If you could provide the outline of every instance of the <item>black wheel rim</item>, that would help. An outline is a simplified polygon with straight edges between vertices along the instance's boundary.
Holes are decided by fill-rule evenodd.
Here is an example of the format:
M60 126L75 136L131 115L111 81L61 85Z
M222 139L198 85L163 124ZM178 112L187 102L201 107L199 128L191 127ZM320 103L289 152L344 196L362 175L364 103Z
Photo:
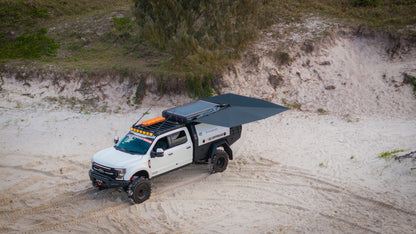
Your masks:
M140 184L142 185L138 185L135 190L135 196L136 200L142 201L140 200L146 199L146 196L147 198L149 192L148 187L146 184Z
M220 159L219 157L216 164L218 168L223 168L225 164L225 159L221 157Z

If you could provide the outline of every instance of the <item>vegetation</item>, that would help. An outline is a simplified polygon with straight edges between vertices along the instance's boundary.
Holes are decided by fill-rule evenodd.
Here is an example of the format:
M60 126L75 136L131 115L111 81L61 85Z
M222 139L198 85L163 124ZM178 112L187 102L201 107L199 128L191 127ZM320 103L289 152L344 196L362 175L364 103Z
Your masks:
M397 153L404 152L404 150L394 150L392 151L387 151L382 153L377 157L379 158L383 158L387 160L393 159L393 158L397 157Z
M75 16L84 15L99 10L107 10L123 6L131 2L128 0L120 0L116 1L110 0L76 0L59 1L37 0L36 1L30 0L0 0L0 27L2 30L7 29L12 29L17 30L16 26L25 30L30 30L30 26L35 26L40 22L45 22L45 21L67 16Z
M13 40L0 40L0 58L9 58L13 59L22 58L34 59L39 58L44 55L49 56L56 56L56 52L59 46L55 41L56 40L46 36L47 28L41 28L38 32L30 35L21 35Z
M282 101L285 106L292 109L296 109L301 110L301 104L296 102L292 104L287 102L283 97L282 100Z
M353 6L356 7L376 7L380 6L380 1L378 0L353 0Z
M414 95L416 96L416 77L413 76L406 73L403 74L404 78L403 83L405 84L409 84L413 86Z
M148 0L135 0L134 11L139 27L141 39L149 43L154 47L161 50L167 51L173 56L174 62L183 64L186 63L193 68L200 64L204 66L217 63L213 61L226 61L231 58L236 58L249 42L256 38L258 29L268 25L263 22L264 18L265 9L272 1L243 0L238 1L230 0L215 1L207 0L194 1L184 0L173 1L171 0L162 0L158 1Z
M191 96L200 97L215 93L212 79L234 60L239 58L242 51L254 40L258 37L260 31L275 23L300 22L306 17L317 16L335 18L348 22L374 28L382 28L386 30L412 30L408 25L416 25L416 0L296 0L292 1L274 0L221 0L217 1L205 0L158 0L76 0L57 1L37 0L0 0L0 63L18 64L32 62L30 66L48 67L52 64L65 70L98 71L110 70L121 74L124 78L138 71L154 74L158 77L164 77L161 81L174 77L182 77L186 82L186 88ZM290 64L291 59L288 53L278 49L275 53L275 59L282 65ZM130 102L139 103L144 94L142 87L138 87L137 96ZM291 104L292 108L300 108L299 104Z
M196 76L190 77L189 75L186 79L186 89L188 93L188 96L201 98L208 97L212 96L214 93L213 76L212 74L208 74L201 77L200 76ZM219 94L218 90L216 90L216 93Z

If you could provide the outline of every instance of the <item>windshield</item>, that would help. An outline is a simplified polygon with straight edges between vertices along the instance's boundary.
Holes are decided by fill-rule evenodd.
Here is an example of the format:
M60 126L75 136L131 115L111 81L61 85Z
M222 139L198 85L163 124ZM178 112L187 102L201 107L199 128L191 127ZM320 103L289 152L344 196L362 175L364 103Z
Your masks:
M131 132L130 132L114 147L118 150L129 153L138 154L145 154L148 150L151 145L153 140L152 138L142 137Z

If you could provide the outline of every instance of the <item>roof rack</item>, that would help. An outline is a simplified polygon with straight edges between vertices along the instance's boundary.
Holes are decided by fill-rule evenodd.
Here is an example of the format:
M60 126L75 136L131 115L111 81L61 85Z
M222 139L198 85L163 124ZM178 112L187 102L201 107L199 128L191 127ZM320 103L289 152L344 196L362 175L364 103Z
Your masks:
M152 133L150 134L151 136L153 135L157 136L169 131L182 127L184 124L168 120L164 120L166 121L156 123L151 125L145 126L141 125L133 125L132 128L138 130L140 134L141 133L147 135L146 133Z
M219 110L225 106L214 103L208 102L203 100L199 100L194 102L177 107L171 108L163 111L162 114L163 117L158 117L144 122L138 125L139 120L132 126L131 130L136 132L142 134L149 136L157 136L169 131L179 128L185 125L193 122L197 119L209 114L215 112Z

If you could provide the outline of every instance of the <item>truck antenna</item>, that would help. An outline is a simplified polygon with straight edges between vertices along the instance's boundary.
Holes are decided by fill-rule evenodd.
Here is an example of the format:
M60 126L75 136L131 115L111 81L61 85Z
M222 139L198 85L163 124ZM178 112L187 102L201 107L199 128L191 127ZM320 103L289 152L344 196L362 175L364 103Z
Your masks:
M139 120L136 121L133 125L133 127L136 126L137 123L147 114L149 114L149 111L152 109L153 105L151 106L150 107L147 111L143 113L141 117L140 116Z
M164 119L166 120L162 122L162 124L155 130L158 131L169 119L170 118L174 115L172 114L168 115L170 116L166 116L168 117Z

